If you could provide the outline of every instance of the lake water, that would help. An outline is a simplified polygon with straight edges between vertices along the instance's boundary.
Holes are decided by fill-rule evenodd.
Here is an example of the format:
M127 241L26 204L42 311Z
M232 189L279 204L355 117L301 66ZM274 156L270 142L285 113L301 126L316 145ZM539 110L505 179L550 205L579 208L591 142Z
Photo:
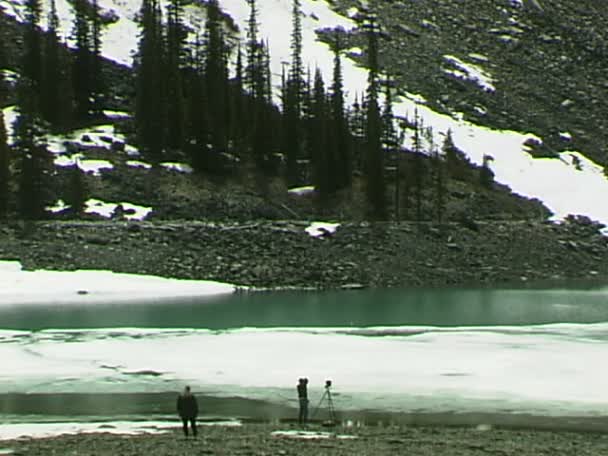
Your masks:
M311 408L321 419L326 410L325 379L332 379L332 400L343 416L383 414L489 414L570 417L600 417L608 415L608 288L575 289L465 290L367 290L355 291L247 293L196 300L92 304L0 306L0 419L7 423L78 420L167 420L173 416L175 393L189 383L201 398L205 417L243 417L253 419L279 419L295 415L295 384L302 375L310 379Z

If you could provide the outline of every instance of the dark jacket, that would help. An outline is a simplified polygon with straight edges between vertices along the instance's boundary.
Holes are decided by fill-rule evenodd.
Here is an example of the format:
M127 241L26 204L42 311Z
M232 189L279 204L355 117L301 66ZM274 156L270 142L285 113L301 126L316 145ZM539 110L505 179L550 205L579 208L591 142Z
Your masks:
M190 419L196 418L198 411L198 404L196 399L194 395L182 393L178 396L177 403L177 411L181 418Z
M301 382L297 385L297 390L299 399L302 400L307 400L307 386L305 383Z

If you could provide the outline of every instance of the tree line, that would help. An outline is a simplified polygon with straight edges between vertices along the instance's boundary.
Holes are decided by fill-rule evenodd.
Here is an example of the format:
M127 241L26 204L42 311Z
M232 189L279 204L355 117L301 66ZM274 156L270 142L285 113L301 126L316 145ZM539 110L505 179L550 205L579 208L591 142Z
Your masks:
M421 209L424 188L433 190L436 219L442 219L447 175L456 175L466 162L463 154L454 147L450 134L441 148L434 145L432 131L421 126L418 120L397 119L392 112L392 79L383 73L379 63L380 29L372 12L366 18L368 88L348 107L343 80L342 55L344 49L338 34L331 45L334 55L333 72L327 84L320 69L306 67L302 57L302 0L292 0L291 56L288 65L284 65L279 87L275 88L271 66L270 44L260 36L257 0L247 0L250 12L244 40L234 40L217 0L206 0L206 21L193 31L185 22L186 0L143 0L138 17L140 36L133 64L135 95L133 102L134 141L143 157L155 165L175 156L185 156L197 172L226 176L239 172L255 173L262 188L269 179L282 176L288 186L312 183L321 205L343 190L351 191L355 174L362 176L368 218L382 220L390 216L424 218ZM41 0L26 0L23 33L23 49L16 95L16 117L12 146L8 147L4 123L0 121L0 217L12 213L27 219L43 219L49 200L49 185L55 171L44 138L49 133L62 133L103 118L106 93L102 69L102 19L97 0L73 0L74 18L71 33L74 48L69 51L58 35L58 19L54 0L43 19ZM69 202L77 214L84 206L82 172L74 165ZM413 129L413 150L404 155L404 134ZM394 189L394 196L388 195L387 178Z

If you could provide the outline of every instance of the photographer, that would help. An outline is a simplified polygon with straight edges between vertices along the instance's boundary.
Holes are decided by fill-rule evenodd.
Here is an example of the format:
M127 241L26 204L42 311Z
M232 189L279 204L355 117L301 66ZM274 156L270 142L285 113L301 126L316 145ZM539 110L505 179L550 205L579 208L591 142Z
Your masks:
M308 394L307 390L308 380L307 378L300 378L297 386L297 390L299 402L299 418L298 420L299 424L306 424L308 417Z

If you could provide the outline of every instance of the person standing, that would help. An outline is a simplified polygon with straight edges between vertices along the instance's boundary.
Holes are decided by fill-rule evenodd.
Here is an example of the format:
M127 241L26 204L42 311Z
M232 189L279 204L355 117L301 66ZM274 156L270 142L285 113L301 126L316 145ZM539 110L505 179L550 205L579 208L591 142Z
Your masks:
M198 405L196 397L191 392L190 386L186 386L181 394L177 397L177 410L182 422L184 435L188 438L188 424L190 424L192 430L192 434L195 438L197 435L196 419L198 414Z
M306 424L308 417L308 402L307 390L308 378L300 378L297 386L297 390L299 402L299 424Z

